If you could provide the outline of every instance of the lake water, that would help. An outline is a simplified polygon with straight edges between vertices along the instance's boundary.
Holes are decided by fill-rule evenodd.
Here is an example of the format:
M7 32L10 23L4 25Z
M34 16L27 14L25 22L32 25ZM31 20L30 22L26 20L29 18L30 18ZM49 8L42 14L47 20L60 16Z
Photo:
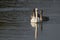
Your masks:
M35 29L34 31L35 28L33 28L30 22L31 18L30 20L30 16L32 15L32 9L36 7L40 9L38 10L43 9L44 11L44 15L49 17L49 21L45 22L43 22L43 31L41 32L40 28L40 24L38 24L39 28L38 26L38 40L59 40L60 38L60 31L59 33L60 27L60 10L59 12L60 8L60 3L59 5L60 1L58 0L45 0L47 1L42 0L44 1L40 0L41 1L37 0L38 1L34 0L36 1L33 0L29 1L24 3L26 4L22 5L24 4L20 5L21 4L17 1L16 7L2 8L0 8L0 40L34 40L34 33ZM23 7L20 8L20 6L23 6ZM22 2L24 2L23 0Z

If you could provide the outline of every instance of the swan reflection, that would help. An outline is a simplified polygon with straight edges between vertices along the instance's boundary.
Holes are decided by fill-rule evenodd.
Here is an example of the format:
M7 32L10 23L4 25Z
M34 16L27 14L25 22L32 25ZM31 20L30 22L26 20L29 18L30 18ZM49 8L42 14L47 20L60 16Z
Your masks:
M34 27L32 28L39 27L39 23L37 23L31 22L31 26Z
M30 22L32 23L30 23L33 28L37 28L36 27L40 28L41 32L43 30L43 26L42 22L38 23Z
M37 40L38 36L38 27L39 27L37 23L32 22L31 25L34 29L35 27L35 40Z
M36 23L32 22L31 25L34 29L35 27L35 40L37 40L38 36L38 29L39 27L42 32L42 22L40 23Z

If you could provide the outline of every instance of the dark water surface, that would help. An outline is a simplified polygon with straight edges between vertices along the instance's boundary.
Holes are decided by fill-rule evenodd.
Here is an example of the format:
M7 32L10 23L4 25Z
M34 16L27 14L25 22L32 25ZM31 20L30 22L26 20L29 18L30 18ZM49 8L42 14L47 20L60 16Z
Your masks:
M44 1L45 0L39 0L35 1L37 0L23 1L25 0L21 1L22 0L18 1L20 0L14 2L16 2L16 4L15 4L12 2L15 7L6 7L0 8L0 40L34 40L34 28L32 26L30 22L30 17L32 14L32 9L36 7L40 9L38 10L43 9L44 10L44 14L45 16L49 16L49 19L51 19L47 22L43 22L43 30L41 33L40 28L40 24L37 25L39 25L38 32L39 32L38 35L38 40L59 40L60 38L60 1L58 0L48 0ZM25 3L25 4L24 5L24 3ZM9 3L9 5L10 5L10 4ZM7 5L6 4L6 6L7 6Z

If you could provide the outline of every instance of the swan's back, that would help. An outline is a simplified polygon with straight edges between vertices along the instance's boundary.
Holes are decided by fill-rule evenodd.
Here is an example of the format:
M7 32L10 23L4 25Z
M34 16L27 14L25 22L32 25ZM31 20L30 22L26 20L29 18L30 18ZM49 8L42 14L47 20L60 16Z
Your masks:
M33 16L32 15L31 22L40 22L40 21L39 17L37 18Z

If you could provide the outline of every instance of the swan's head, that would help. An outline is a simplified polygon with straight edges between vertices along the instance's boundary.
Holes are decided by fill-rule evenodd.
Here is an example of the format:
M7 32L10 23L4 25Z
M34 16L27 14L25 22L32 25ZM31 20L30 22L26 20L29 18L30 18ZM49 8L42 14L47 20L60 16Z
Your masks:
M34 8L33 11L33 15L30 17L34 16L32 17L36 17L36 13L38 12L38 8Z
M37 10L38 12L38 8L34 8L33 10L34 14Z
M35 8L35 11L38 11L38 8Z
M41 8L40 13L41 14L43 14L43 10Z

